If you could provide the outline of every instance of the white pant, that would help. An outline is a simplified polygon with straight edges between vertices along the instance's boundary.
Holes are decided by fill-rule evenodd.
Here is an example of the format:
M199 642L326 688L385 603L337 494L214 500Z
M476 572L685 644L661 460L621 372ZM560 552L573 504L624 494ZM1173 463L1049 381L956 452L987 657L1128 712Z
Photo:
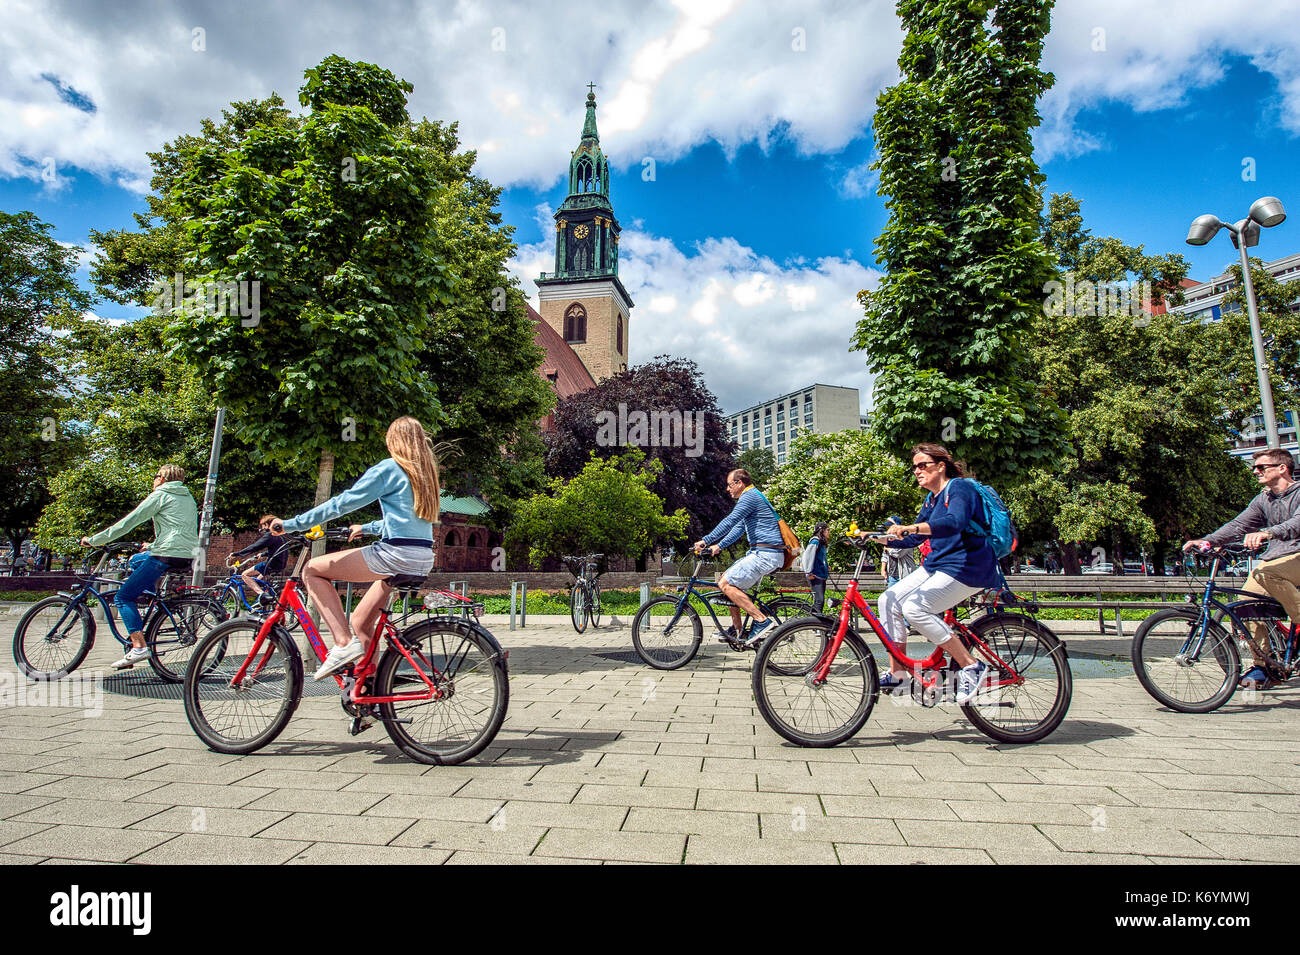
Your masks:
M943 620L943 613L984 588L963 584L945 572L933 573L921 566L888 588L878 599L878 612L881 622L891 639L898 643L905 643L909 624L930 642L940 644L950 640L952 633Z

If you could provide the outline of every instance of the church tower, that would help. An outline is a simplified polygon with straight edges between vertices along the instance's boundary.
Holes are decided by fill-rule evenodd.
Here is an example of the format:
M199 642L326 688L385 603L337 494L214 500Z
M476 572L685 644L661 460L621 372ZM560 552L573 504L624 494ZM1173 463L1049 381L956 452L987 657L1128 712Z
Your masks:
M541 318L571 346L596 382L626 370L632 301L618 277L618 245L620 228L614 216L609 196L610 166L600 146L596 123L596 99L589 83L585 120L579 145L571 154L567 197L554 216L556 225L555 272L543 273L537 281Z

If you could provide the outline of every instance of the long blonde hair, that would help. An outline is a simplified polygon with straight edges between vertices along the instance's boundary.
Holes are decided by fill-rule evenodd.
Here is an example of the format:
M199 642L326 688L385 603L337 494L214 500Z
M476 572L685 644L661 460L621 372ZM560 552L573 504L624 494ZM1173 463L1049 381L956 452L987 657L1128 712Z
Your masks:
M412 487L415 514L422 519L436 524L439 520L440 506L439 502L440 490L438 463L425 430L416 417L404 416L391 423L386 434L386 445L391 455L407 475Z

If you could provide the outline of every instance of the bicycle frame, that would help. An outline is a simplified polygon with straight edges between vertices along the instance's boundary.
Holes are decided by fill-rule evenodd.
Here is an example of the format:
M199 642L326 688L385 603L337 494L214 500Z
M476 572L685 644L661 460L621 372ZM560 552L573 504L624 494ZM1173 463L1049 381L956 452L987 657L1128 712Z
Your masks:
M253 604L249 601L242 576L237 573L232 573L227 579L220 593L214 597L219 602L224 602L227 595L234 594L244 609L250 612L255 610ZM260 579L265 591L269 592L274 596L278 596L277 588L269 578L263 577Z
M131 646L129 636L124 636L119 632L114 611L109 599L115 596L121 586L102 592L95 585L96 581L115 584L121 582L98 576L98 565L75 591L59 591L59 595L71 598L63 614L51 630L56 630L64 624L70 614L76 613L78 607L89 606L91 596L98 601L111 635L124 649ZM162 608L174 622L174 618L164 600L153 590L146 590L140 595L149 600L142 618L142 629L147 626L150 619ZM92 638L96 634L92 628Z
M697 589L696 585L700 583L709 583L707 579L698 577L700 567L705 563L699 559L687 583L683 585L674 616L665 627L665 632L670 631L679 620L692 594L701 601L712 619L715 626L720 630L725 629L715 611L713 600L721 599L731 606L731 602L721 590L716 589L705 591ZM767 604L755 594L749 594L756 606L767 613Z
M444 693L430 680L429 671L436 677L442 676L436 667L417 650L416 654L429 672L419 664L397 634L397 630L390 622L390 611L387 603L380 613L373 636L363 658L353 665L353 682L348 697L349 703L372 704L443 699ZM261 623L252 648L229 683L236 689L249 673L249 669L265 646L265 654L252 670L251 676L255 680L274 652L274 644L267 643L271 631L282 622L287 612L294 612L319 660L323 662L327 654L326 646L297 592L299 583L298 574L304 561L300 559L298 569L281 591L275 610ZM375 657L381 636L387 638L390 646L395 646L416 671L426 688L422 692L378 697L365 695L366 680L376 671ZM335 672L334 678L342 691L345 687L345 677Z
M1197 661L1204 647L1212 608L1225 614L1232 622L1234 636L1250 635L1248 627L1239 614L1245 608L1274 605L1276 600L1239 588L1224 587L1217 584L1216 577L1224 563L1224 556L1215 553L1200 605L1200 614L1195 628L1189 634L1181 649L1180 655L1192 662ZM1291 621L1288 636L1287 650L1283 665L1289 666L1295 657L1300 636L1300 621ZM1215 598L1217 594L1236 594L1246 598L1227 603Z
M927 677L924 671L938 671L945 668L946 653L938 646L925 658L910 658L889 635L872 609L861 594L858 580L866 555L865 548L860 555L854 572L840 604L836 631L819 661L811 670L810 677L814 685L823 683L850 627L850 613L855 610L860 613L880 640L890 658L905 668L913 678L919 678L924 689L932 689L938 684L938 676ZM987 688L1020 685L1025 679L996 654L987 644L956 618L955 612L950 608L944 615L945 623L955 631L954 635L965 640L995 665L1001 678L986 677Z

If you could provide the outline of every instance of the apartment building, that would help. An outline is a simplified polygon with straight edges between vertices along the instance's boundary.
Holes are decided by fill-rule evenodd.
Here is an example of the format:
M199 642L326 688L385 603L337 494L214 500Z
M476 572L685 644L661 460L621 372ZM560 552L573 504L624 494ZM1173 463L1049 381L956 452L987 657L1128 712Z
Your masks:
M807 431L828 433L861 428L863 419L860 413L858 389L817 383L731 414L726 419L727 433L742 451L762 446L772 452L779 466L785 463L790 445L798 435Z

